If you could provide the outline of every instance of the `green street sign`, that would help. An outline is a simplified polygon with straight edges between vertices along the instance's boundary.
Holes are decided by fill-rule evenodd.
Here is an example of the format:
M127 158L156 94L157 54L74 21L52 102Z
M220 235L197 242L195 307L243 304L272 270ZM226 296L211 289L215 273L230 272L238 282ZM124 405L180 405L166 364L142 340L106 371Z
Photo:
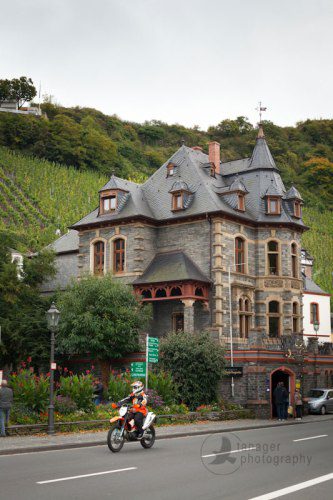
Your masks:
M152 337L148 337L148 351L147 355L149 364L150 363L156 363L158 362L159 352L159 339L157 338Z
M146 362L134 362L132 363L131 364L131 377L134 378L144 378L146 374Z

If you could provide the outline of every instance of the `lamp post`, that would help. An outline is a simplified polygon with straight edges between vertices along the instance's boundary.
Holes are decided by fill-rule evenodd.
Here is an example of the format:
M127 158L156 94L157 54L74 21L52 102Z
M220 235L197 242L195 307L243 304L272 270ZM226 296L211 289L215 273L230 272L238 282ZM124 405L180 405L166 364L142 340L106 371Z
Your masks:
M230 326L229 324L230 340L230 363L232 369L234 366L234 359L233 340L233 336L232 315L232 305L231 284L231 269L238 266L242 266L248 264L245 262L241 262L243 263L235 263L231 265L228 266L228 275L229 297L229 318ZM234 378L232 375L231 380L231 396L234 397Z
M60 317L60 313L57 309L54 302L52 302L50 309L46 312L48 327L51 332L51 343L50 366L50 403L48 409L48 429L47 433L51 435L55 433L54 426L54 361L55 339L55 333L57 329Z
M315 319L313 323L313 327L316 335L316 339L315 356L315 384L317 387L317 361L318 343L318 333L320 325L318 319Z

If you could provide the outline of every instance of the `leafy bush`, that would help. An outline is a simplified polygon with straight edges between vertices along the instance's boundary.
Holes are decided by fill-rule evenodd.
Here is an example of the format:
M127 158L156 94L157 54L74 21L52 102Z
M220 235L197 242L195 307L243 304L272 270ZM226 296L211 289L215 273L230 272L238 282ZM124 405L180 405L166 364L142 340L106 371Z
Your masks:
M217 391L224 364L224 352L222 348L211 339L208 333L204 332L196 335L178 332L169 334L167 338L161 343L161 362L163 367L171 373L173 378L178 385L180 397L192 410L202 404L209 404L217 400Z
M93 381L91 375L87 374L88 375L75 375L68 377L61 377L59 383L58 394L65 397L69 398L76 403L78 409L86 411L90 410L94 407L93 400Z
M41 412L45 411L49 403L49 390L50 392L49 378L43 375L38 376L29 370L25 369L20 369L19 372L12 374L9 378L9 383L13 390L14 396L14 401L23 407L27 408L31 411L37 412Z
M154 372L149 372L149 389L156 391L166 404L170 404L175 403L178 399L178 391L177 387L172 378L171 373L162 370L156 373Z
M77 404L71 398L67 396L57 395L55 399L55 410L61 414L66 415L67 415L74 412L78 409Z
M109 399L113 402L117 402L129 395L131 391L131 386L130 388L131 381L129 372L120 373L116 374L114 371L110 376L108 388Z

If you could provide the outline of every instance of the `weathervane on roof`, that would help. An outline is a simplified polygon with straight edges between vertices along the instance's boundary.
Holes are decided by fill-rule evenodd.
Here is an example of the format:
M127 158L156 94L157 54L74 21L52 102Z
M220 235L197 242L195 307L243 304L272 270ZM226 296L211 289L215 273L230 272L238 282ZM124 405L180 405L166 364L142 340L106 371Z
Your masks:
M259 105L256 109L259 113L259 124L261 124L262 120L262 112L265 112L267 109L267 107L263 107L262 104L262 103L260 100Z

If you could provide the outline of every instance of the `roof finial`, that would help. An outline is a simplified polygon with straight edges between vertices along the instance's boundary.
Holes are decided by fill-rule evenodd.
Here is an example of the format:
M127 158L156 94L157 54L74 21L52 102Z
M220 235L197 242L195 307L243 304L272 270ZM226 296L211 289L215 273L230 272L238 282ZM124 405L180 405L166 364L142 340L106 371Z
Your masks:
M265 112L267 109L267 107L264 107L263 108L261 100L260 102L259 100L259 104L257 108L256 109L259 113L259 127L262 122L262 112Z
M183 138L181 141L181 145L184 146L185 145L185 141Z

